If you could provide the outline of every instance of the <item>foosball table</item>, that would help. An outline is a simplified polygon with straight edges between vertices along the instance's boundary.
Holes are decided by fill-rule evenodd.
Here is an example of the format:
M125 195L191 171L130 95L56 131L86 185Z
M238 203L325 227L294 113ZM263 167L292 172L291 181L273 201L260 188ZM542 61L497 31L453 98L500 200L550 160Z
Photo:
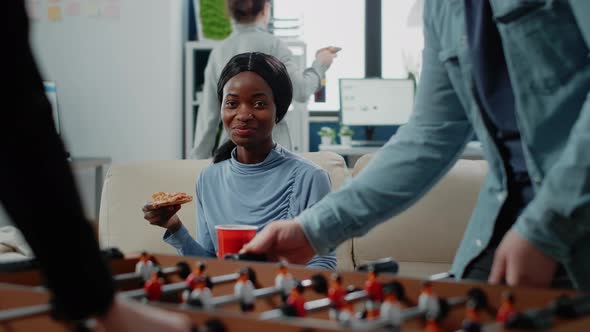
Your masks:
M570 290L539 289L498 286L472 282L458 282L450 280L423 280L399 277L390 273L381 273L370 265L367 272L337 272L307 269L302 266L274 263L239 260L223 260L162 255L148 255L144 254L112 255L109 262L121 295L167 310L184 313L194 322L195 331L327 331L487 331L590 331L590 297ZM33 266L26 268L0 269L0 331L65 331L67 327L50 319L49 293L42 285L42 279L38 271Z

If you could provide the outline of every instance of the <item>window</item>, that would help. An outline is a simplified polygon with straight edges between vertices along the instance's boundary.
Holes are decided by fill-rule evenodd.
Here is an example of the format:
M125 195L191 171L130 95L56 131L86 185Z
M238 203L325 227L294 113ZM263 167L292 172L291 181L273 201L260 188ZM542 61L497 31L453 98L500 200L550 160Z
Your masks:
M273 14L275 18L280 19L292 18L299 19L302 25L300 38L307 44L307 65L311 64L315 58L315 53L317 49L327 46L338 46L343 48L326 75L326 95L325 102L315 103L312 97L308 107L310 111L339 111L340 106L339 85L339 78L364 78L365 58L365 0L273 0Z
M408 77L408 73L412 73L418 78L421 66L421 55L423 47L422 22L423 0L382 0L382 78L404 78Z

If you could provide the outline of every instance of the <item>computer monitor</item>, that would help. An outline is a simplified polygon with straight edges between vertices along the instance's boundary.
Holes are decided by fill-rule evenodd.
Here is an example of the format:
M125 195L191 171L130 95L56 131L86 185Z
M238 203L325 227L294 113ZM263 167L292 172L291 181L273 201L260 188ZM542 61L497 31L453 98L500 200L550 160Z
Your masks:
M350 78L341 78L339 82L340 94L340 104L341 108L340 115L340 120L343 125L354 126L379 126L402 125L408 122L410 116L413 110L415 87L414 81L410 79L393 79L371 78L354 79Z
M55 82L49 81L44 81L43 83L46 95L51 105L52 109L52 114L54 121L55 127L58 134L60 133L60 123L57 96L56 86Z

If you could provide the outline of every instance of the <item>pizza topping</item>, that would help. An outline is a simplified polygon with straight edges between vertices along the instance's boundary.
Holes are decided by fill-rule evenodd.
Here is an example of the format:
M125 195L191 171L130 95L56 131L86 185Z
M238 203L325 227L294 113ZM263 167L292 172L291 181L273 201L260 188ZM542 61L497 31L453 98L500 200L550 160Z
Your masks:
M157 192L152 195L152 204L160 206L186 203L192 201L192 196L185 193L179 192L168 193L166 192Z

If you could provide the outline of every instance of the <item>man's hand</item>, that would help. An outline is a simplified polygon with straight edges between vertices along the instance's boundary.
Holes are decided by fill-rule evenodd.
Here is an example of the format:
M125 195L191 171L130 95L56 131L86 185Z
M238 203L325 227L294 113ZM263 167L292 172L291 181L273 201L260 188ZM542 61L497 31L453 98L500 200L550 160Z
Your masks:
M505 236L495 252L494 260L491 272L488 281L493 284L498 284L504 281L511 286L549 287L554 277L557 266L557 262L552 258L546 255L532 245L515 230L510 230Z
M273 222L267 226L251 241L243 247L240 253L247 253L266 254L267 258L272 261L277 261L285 258L288 262L296 264L305 264L315 255L315 251L311 246L299 222L292 220L282 220Z

